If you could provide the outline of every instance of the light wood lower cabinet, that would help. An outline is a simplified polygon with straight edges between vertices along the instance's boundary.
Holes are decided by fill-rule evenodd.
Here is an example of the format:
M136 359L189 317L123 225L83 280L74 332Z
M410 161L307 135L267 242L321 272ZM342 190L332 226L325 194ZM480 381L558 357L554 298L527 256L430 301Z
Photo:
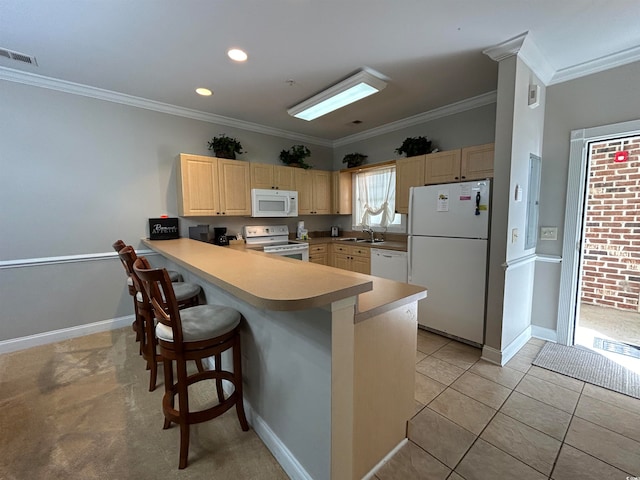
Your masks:
M251 215L249 162L186 154L181 154L178 159L177 170L178 207L180 216L242 216Z
M325 265L329 265L328 256L328 244L315 244L309 246L309 262Z
M331 256L330 265L342 269L365 274L370 274L371 268L370 249L367 247L337 244L331 244Z

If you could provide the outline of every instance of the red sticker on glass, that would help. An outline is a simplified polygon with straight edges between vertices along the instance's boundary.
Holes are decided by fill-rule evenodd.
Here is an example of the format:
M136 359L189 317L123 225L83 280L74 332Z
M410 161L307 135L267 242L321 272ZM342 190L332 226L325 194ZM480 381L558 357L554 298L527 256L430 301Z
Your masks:
M620 152L617 152L614 157L614 162L621 163L619 162L624 162L628 161L629 153L628 151L624 151Z

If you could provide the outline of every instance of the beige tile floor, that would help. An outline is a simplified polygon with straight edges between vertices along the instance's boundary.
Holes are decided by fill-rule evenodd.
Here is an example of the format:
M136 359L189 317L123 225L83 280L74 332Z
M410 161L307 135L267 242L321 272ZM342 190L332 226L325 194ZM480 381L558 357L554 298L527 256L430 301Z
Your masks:
M640 400L629 397L536 367L531 364L544 342L536 339L531 339L506 366L502 368L482 360L478 349L420 330L416 358L415 415L409 423L409 442L375 474L378 480L399 479L453 480L550 479L560 480L573 479L611 480L640 476Z

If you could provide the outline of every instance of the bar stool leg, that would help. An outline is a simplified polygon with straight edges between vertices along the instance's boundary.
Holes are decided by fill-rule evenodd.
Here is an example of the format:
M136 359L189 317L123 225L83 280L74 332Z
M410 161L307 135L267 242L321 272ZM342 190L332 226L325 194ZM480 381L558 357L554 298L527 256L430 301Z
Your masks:
M188 388L186 362L182 361L177 361L177 388L180 423L180 444L179 469L183 469L186 468L189 448L189 436L190 428L188 414L189 410L188 397Z
M243 389L242 385L243 381L242 376L240 342L240 335L238 334L234 338L233 353L233 368L235 380L234 386L236 395L236 411L242 430L247 431L250 429L245 415L243 403Z
M216 389L219 403L224 401L224 393L223 386L221 378L216 378ZM215 361L215 371L222 372L221 361L221 354L214 355Z

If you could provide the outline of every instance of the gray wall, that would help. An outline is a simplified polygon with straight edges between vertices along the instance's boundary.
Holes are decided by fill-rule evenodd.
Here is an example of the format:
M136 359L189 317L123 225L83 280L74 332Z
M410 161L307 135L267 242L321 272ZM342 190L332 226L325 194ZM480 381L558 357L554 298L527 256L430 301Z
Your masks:
M567 191L567 178L569 161L570 133L574 130L640 119L640 96L637 90L640 73L640 61L563 83L547 87L544 132L544 141L542 153L542 176L540 202L540 226L558 226L558 241L538 241L536 253L560 256L562 252L562 244L565 206ZM534 304L532 318L532 324L556 331L556 319L560 268L557 264L543 266L536 270Z
M279 151L300 142L57 91L0 80L0 144L2 148L0 154L0 221L4 228L0 247L0 268L0 341L131 315L133 306L124 287L124 272L116 257L51 265L40 265L18 268L7 266L7 261L66 256L97 256L111 251L111 244L119 238L140 248L139 238L148 236L147 218L165 214L177 216L175 163L178 153L210 154L206 142L221 132L238 138L247 152L240 159L278 164ZM311 163L318 168L331 169L332 153L329 147L309 145L312 153ZM181 230L187 233L190 220L181 222ZM252 219L237 219L239 226Z
M367 164L373 164L398 158L399 156L395 151L407 137L425 136L433 142L432 146L441 150L447 150L493 142L495 131L495 115L496 105L494 104L487 105L444 117L389 133L339 146L334 149L334 157L333 170L339 170L347 167L342 161L346 154L357 152L368 155Z

